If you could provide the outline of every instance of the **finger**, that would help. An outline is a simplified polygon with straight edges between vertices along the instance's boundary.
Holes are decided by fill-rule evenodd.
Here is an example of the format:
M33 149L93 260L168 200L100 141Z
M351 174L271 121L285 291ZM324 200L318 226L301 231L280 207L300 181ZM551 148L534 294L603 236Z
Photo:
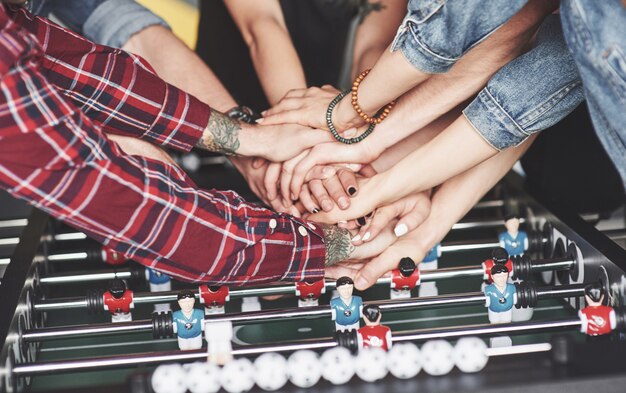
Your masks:
M344 189L342 184L337 176L333 176L333 177L323 180L322 179L322 183L326 189L328 193L335 203L343 210L349 208L350 204L348 195Z
M283 203L288 205L288 201L296 200L299 193L290 193L290 189L289 187L292 177L293 169L301 159L303 159L309 152L307 149L295 157L287 161L282 164L282 168L280 176L280 191L283 199L284 199Z
M357 184L356 175L355 173L351 171L346 169L341 168L337 170L337 175L343 187L347 194L351 197L355 196L358 192Z
M266 172L263 183L266 190L267 199L272 200L278 198L278 183L281 171L282 165L279 163L270 163Z
M305 114L304 114L303 110L298 109L280 110L275 107L266 113L265 117L260 118L255 122L258 124L269 125L273 125L291 123L301 124Z
M358 272L363 266L364 264L360 262L356 262L352 263L348 262L332 266L325 269L325 277L332 279L337 279L341 277L346 276L354 278Z
M310 182L309 181L308 186L309 190L317 202L318 206L320 206L323 211L331 211L334 205L331 198L323 184L321 180L314 180Z
M260 168L268 163L268 161L264 159L259 157L254 157L256 158L253 158L251 165L253 169L260 169Z
M394 229L394 232L397 237L401 237L415 229L426 220L430 213L430 206L431 208L430 199L423 193L421 193L410 210L405 209L400 215L400 219Z
M368 165L363 166L359 172L362 176L367 177L372 177L378 174L378 173L373 167L373 166L368 164Z
M306 174L305 182L308 182L312 180L317 179L321 180L329 178L336 174L336 169L331 166L319 165L314 167Z
M417 248L410 242L396 242L368 263L364 265L356 275L354 279L356 289L361 290L367 289L374 284L377 280L388 272L398 267L398 261L404 257L410 257L416 260L421 260Z
M362 228L359 233L363 242L367 242L373 240L383 229L387 227L389 223L397 217L399 209L391 205L387 206L377 209L368 223L369 224Z
M292 182L290 188L297 195L305 179L307 174L314 166L327 164L335 162L351 162L358 163L361 158L358 154L358 148L352 145L348 146L343 144L333 143L325 143L314 147L306 157L300 161L294 169Z
M312 213L316 213L320 211L320 209L317 205L316 201L314 201L310 193L309 189L307 185L304 185L300 194L299 197L300 202L302 203L304 207L307 211Z

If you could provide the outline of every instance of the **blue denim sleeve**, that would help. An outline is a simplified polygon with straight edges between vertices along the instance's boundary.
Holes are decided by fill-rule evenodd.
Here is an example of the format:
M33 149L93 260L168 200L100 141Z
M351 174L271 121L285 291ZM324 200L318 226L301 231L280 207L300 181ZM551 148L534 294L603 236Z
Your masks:
M464 53L483 40L506 22L526 4L527 0L410 0L408 4L408 11L391 46L392 51L400 50L408 61L416 68L426 73L446 73Z
M119 48L125 44L131 36L152 25L160 25L170 28L164 20L133 0L31 0L30 5L31 11L37 15L48 17L52 14L67 27L83 35L89 39L100 44Z
M620 0L586 1L582 0L563 0L561 4L561 18L566 40L575 60L582 79L589 110L596 133L619 172L626 186L626 8Z
M496 73L463 112L466 118L490 145L499 150L518 145L532 134L554 125L578 106L584 100L584 93L575 63L565 43L558 15L550 15L538 31L536 47L509 63Z

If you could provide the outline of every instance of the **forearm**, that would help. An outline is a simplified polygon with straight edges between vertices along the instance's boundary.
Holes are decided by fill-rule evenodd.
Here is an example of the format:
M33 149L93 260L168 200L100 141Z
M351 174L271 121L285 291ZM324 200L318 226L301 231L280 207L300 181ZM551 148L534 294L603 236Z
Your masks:
M250 30L250 38L247 42L255 69L270 105L278 103L290 89L306 88L306 81L303 69L286 27L279 24L276 20L268 18L258 21Z
M530 39L546 16L550 14L555 5L554 1L531 0L521 11L483 42L473 48L454 65L448 73L433 76L398 99L395 107L385 121L378 125L376 131L367 139L373 139L373 144L383 150L389 147L430 123L456 106L462 103L478 92L499 69L524 51ZM350 107L345 109L348 113L355 111ZM349 107L349 102L341 102Z
M519 146L499 153L493 157L471 169L448 180L442 184L432 198L431 211L429 217L417 230L421 233L420 240L420 247L427 251L444 238L454 224L464 217L467 213L510 169L514 164L526 151L535 139L534 135Z
M201 101L222 112L228 111L237 104L219 80L200 58L181 41L168 29L158 24L147 28L132 36L122 48L143 57L154 69L162 79L199 99Z
M407 156L387 171L374 176L376 186L381 188L377 199L378 205L392 202L404 196L431 188L469 169L495 155L497 151L482 138L474 129L464 116L460 116L448 127L433 139ZM406 178L407 173L416 173L420 175L408 177L407 181L399 182L398 179Z
M348 260L356 248L351 241L352 236L348 230L344 228L340 228L335 225L321 224L317 224L322 228L324 235L326 249L325 266L327 267L332 266L344 260Z

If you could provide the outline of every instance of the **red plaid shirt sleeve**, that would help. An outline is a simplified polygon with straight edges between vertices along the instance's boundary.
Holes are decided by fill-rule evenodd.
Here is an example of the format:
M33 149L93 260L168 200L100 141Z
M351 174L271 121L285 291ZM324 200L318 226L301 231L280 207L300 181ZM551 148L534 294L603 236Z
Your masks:
M106 245L145 265L158 269L175 277L189 281L239 285L260 283L280 280L311 281L321 278L326 250L321 230L313 224L247 203L234 193L198 190L183 172L175 166L136 156L128 156L106 138L100 126L81 111L67 96L63 88L49 82L41 64L46 61L37 35L29 34L8 16L0 3L0 186L16 196L81 230ZM102 71L102 64L93 65L76 73L76 78ZM58 43L48 39L45 44L52 50L62 52L56 45L67 45L64 41ZM137 88L133 93L140 103L143 91ZM104 85L114 89L114 84L107 80ZM174 91L173 87L160 89Z
M106 132L139 137L156 144L188 152L196 143L208 123L210 108L195 98L161 81L145 60L121 50L96 44L43 18L33 16L22 8L8 8L9 16L22 28L35 36L44 52L40 62L40 70L49 82L93 120L98 122Z

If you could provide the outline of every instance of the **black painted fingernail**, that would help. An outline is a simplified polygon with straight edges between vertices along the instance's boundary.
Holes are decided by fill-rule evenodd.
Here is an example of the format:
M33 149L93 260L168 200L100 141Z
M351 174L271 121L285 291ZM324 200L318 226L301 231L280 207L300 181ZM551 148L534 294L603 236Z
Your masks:
M361 218L357 218L357 223L361 226L362 226L366 225L366 221L365 217L359 217Z
M317 208L313 208L312 211L313 214L315 214L319 212L320 210Z
M348 189L348 193L352 196L357 192L356 188L354 186L350 186Z

